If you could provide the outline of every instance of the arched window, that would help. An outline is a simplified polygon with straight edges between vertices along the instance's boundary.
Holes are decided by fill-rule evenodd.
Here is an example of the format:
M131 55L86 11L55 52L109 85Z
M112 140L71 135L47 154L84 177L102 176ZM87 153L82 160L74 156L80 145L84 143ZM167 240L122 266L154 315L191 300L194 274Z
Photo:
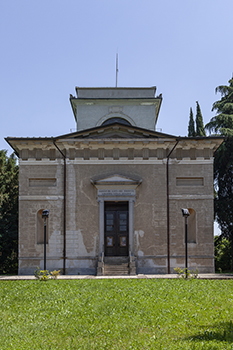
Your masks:
M37 244L44 244L44 219L42 219L42 213L44 209L40 209L37 213ZM46 243L48 243L48 239L49 223L47 219L46 226Z
M196 243L196 213L194 209L190 208L188 208L190 215L188 218L188 226L187 228L188 232L188 243Z
M119 117L114 117L116 118L112 118L105 120L107 121L104 121L102 125L105 126L110 125L115 123L119 123L125 125L131 125L127 120Z

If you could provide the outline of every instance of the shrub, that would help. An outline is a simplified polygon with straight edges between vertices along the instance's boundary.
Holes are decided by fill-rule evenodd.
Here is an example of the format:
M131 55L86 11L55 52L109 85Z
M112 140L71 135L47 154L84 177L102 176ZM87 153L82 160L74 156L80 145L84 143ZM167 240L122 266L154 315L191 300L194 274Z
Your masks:
M51 277L49 271L47 270L40 270L38 266L34 273L35 277L40 280L42 281L46 281Z
M55 270L50 272L51 276L51 278L56 279L57 279L57 278L60 274L60 270Z
M60 274L60 270L55 270L50 272L47 270L40 270L38 266L37 268L34 272L34 276L38 279L42 281L47 281L49 279L57 279L57 278Z
M179 268L181 267L176 267L175 269L174 267L174 271L177 273L177 277L180 278L185 278L194 279L198 278L198 269L196 270L191 270L191 271L185 268L183 269Z
M226 272L231 270L232 258L230 241L226 238L220 236L216 236L215 235L214 240L215 266L215 271L218 272Z

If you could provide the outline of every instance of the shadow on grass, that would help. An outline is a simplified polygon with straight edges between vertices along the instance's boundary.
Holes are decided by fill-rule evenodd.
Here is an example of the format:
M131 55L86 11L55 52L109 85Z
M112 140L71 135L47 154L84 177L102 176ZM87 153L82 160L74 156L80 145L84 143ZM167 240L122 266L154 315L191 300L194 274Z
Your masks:
M212 340L220 341L224 341L229 343L233 343L233 321L228 321L230 322L224 322L217 324L213 326L202 326L203 330L197 334L184 339L187 339L185 340L200 341L214 341Z

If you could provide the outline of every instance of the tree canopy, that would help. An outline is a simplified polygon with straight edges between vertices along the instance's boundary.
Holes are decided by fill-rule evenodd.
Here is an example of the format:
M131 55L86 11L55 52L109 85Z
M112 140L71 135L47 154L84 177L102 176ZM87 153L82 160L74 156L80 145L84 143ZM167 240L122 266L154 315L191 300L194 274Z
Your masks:
M210 133L214 133L223 135L228 136L233 136L233 77L229 81L229 86L221 85L216 88L216 93L219 92L222 96L220 100L217 101L213 104L212 111L216 111L217 115L213 117L210 121L205 127Z
M229 86L225 86L223 85L216 88L216 92L220 92L221 96L221 99L215 102L212 109L216 111L217 113L206 126L206 129L211 133L218 134L226 136L226 140L220 147L215 155L214 168L214 175L216 195L215 202L215 216L221 230L221 236L227 238L231 245L231 253L233 258L233 79L229 79ZM233 259L231 259L232 263L233 265Z
M18 167L16 163L16 157L12 154L9 158L7 155L7 151L3 150L0 150L0 274L7 273L17 273L18 239Z

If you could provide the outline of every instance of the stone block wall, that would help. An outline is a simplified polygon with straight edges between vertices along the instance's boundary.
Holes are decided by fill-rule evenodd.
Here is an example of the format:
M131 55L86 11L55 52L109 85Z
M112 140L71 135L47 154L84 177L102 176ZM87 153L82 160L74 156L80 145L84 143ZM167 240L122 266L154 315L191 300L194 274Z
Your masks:
M66 170L66 273L71 274L95 274L99 250L99 204L97 200L97 190L91 181L94 177L118 174L127 177L135 177L142 180L136 191L133 219L134 227L133 241L138 273L167 273L167 181L166 172L168 148L161 142L157 148L143 141L141 145L133 143L120 145L111 142L104 144L96 143L92 146L84 142L67 149ZM63 186L64 170L64 164L61 158L51 159L51 149L43 149L43 156L39 157L39 153L34 151L33 155L38 158L29 158L29 151L21 154L24 160L20 160L19 227L19 274L33 273L37 266L43 269L43 244L37 242L38 228L38 211L44 209L50 209L48 232L47 257L47 269L63 269L63 220L64 190ZM213 160L211 151L207 152L204 148L189 152L185 149L177 149L169 163L170 248L171 268L184 266L184 220L181 213L181 207L194 209L195 215L196 241L188 244L189 264L191 269L199 268L199 272L214 272L213 245Z

